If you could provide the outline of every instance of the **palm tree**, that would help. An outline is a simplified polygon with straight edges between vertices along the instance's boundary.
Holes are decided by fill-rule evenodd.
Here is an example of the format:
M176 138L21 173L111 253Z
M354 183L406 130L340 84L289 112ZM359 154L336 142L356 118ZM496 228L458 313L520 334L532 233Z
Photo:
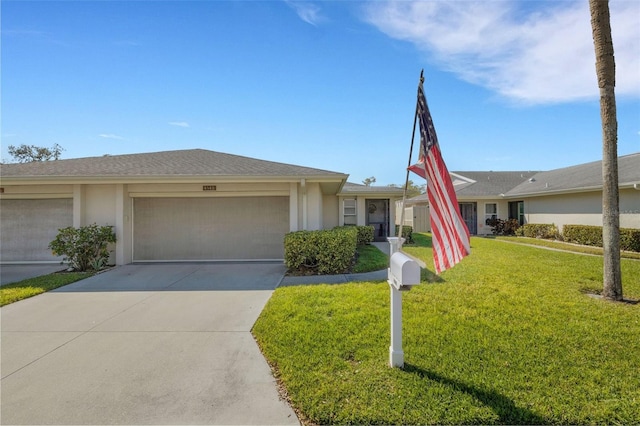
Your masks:
M614 300L623 300L620 261L618 170L617 157L617 126L615 92L615 64L610 22L610 17L608 0L589 0L592 30L596 57L596 71L600 95L600 102L603 144L603 159L602 163L603 181L603 244L604 254L603 297Z

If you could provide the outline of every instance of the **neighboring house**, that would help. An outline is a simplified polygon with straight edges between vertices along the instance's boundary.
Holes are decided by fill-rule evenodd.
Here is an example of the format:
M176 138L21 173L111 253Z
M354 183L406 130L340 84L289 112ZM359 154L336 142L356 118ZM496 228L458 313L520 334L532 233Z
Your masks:
M402 189L369 187L347 183L347 174L197 149L85 158L16 164L3 164L0 168L0 262L5 263L58 261L47 248L59 228L70 226L80 227L94 223L113 226L117 237L113 261L118 265L141 261L281 260L284 256L283 236L290 231L327 229L344 224L375 224L379 237L390 235L395 218L389 206L402 197Z
M602 161L596 161L589 163L538 173L529 180L506 192L504 198L513 203L520 199L524 206L524 219L526 223L555 223L561 232L565 224L576 224L602 226ZM620 227L640 229L640 152L619 157L618 164L619 200Z
M486 224L490 218L508 219L517 219L520 224L531 223L554 223L561 232L564 224L602 225L602 176L601 161L588 163L544 172L519 171L515 172L455 172L451 174L462 215L471 234L480 235L491 234L491 227ZM620 227L640 229L640 153L618 157L620 204ZM428 216L428 195L424 194L407 200L405 218L413 217L414 224L425 222L423 215ZM408 219L404 224L411 224ZM396 216L400 215L400 208Z
M504 199L503 194L521 183L526 181L538 172L527 171L490 171L486 172L475 171L473 172L451 172L450 174L455 190L462 216L469 230L472 235L486 235L491 234L491 228L486 221L493 218L507 219L512 213L517 218L517 206ZM407 200L405 214L405 225L411 225L418 232L430 231L428 201L427 193Z

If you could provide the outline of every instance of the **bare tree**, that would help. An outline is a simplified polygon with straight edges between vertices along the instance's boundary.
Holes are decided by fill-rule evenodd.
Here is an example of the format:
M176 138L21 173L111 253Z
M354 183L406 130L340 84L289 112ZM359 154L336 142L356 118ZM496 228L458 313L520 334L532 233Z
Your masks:
M14 160L20 163L39 161L43 161L56 160L60 159L63 149L60 145L56 143L50 148L36 146L23 144L17 147L12 145L8 145L8 153L12 156Z
M376 182L376 178L373 176L367 178L362 181L365 186L370 186L374 183Z
M420 195L426 192L426 186L424 183L423 185L415 184L410 178L407 182L407 198L416 197L414 196ZM397 188L404 188L404 185L392 184L386 186Z
M618 166L617 159L617 126L615 92L615 63L610 21L609 4L608 0L589 0L593 36L596 58L596 71L600 95L600 105L602 126L603 152L602 170L603 176L603 246L604 252L603 297L614 300L622 300L623 296L621 276L620 257L619 212Z

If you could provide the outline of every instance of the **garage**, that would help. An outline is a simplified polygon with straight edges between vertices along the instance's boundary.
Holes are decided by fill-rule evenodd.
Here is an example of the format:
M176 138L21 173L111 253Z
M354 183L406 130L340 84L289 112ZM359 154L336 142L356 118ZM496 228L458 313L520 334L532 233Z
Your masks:
M289 230L289 196L257 196L251 197L240 196L236 197L208 197L186 198L181 197L135 198L133 204L133 261L194 261L217 260L263 260L284 258L284 236Z
M54 257L48 248L48 244L56 237L59 229L73 225L73 198L60 198L58 199L0 199L0 209L2 213L0 220L0 253L2 262L46 262L62 259L58 257Z

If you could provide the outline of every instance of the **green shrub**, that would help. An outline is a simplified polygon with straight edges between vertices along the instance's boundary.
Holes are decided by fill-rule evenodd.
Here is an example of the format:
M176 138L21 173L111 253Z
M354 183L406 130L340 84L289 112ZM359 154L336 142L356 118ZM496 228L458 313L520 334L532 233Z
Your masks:
M602 226L574 225L564 225L562 234L565 241L578 244L601 247L603 246L602 237Z
M64 256L63 261L68 262L71 268L76 271L100 270L106 266L110 255L106 245L116 242L116 236L111 226L99 226L95 223L91 225L78 228L70 227L59 229L59 233L54 240L50 242L48 248L52 250L53 254L57 256L61 255Z
M402 228L402 233L401 237L405 239L404 243L409 244L413 244L414 242L413 237L413 233L412 235L413 230L412 226L404 225ZM399 229L399 225L395 225L395 235L398 235Z
M640 252L640 229L636 229L622 228L620 231L620 244L621 250Z
M559 235L558 229L555 224L525 224L517 229L515 233L517 236L521 236L533 238L548 239L557 239Z
M299 231L286 234L284 243L285 249L285 264L290 271L311 271L317 274L336 274L348 272L355 258L358 235L358 228L351 226L333 228L332 230L308 231Z
M494 235L516 235L517 230L520 226L518 221L515 219L511 219L505 220L496 218L486 219L486 224L490 226Z
M564 225L563 230L563 236L565 241L583 245L603 247L602 234L602 226L572 225ZM640 252L640 229L620 228L620 250Z
M368 225L364 226L356 226L357 232L357 244L358 246L362 245L369 244L374 241L374 226Z

